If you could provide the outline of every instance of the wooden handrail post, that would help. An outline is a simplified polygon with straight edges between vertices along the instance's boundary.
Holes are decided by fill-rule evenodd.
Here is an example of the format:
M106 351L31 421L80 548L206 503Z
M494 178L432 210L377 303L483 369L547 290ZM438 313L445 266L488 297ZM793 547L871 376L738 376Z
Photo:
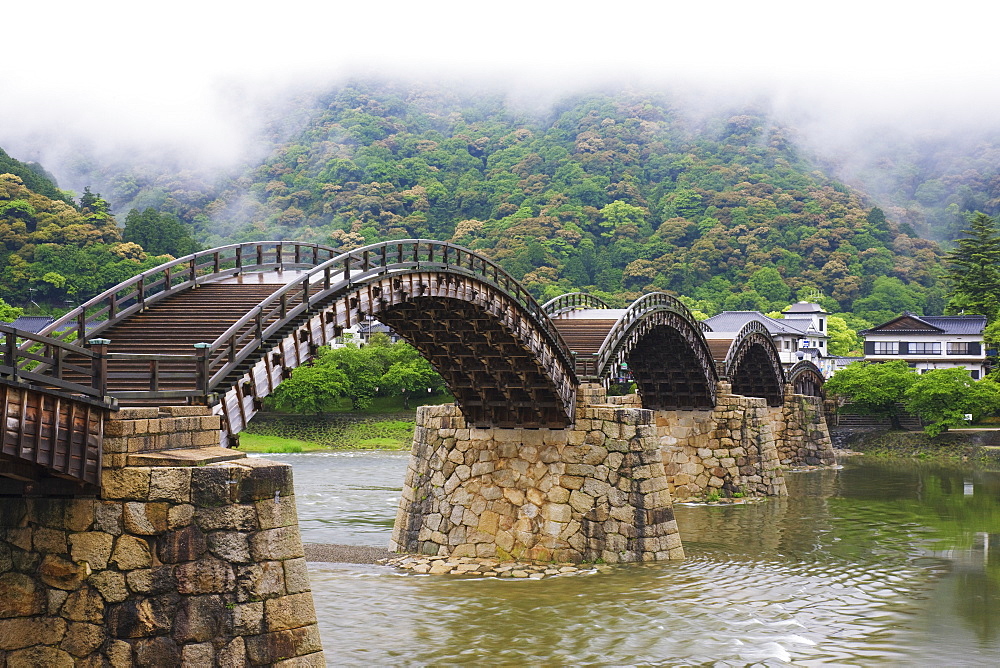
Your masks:
M209 392L208 388L209 378L209 374L208 355L211 344L202 342L193 345L196 350L197 362L196 360L197 371L196 375L197 379L197 389L205 397Z
M3 355L4 357L4 366L12 369L13 380L16 381L18 376L18 367L16 363L16 354L17 350L16 339L16 335L12 332L4 332L5 342Z
M93 354L92 363L92 387L97 391L99 396L103 397L106 393L107 389L107 361L108 347L112 341L106 339L96 338L91 339L87 342L88 346Z
M235 263L238 275L242 272L242 245L238 245L235 250Z

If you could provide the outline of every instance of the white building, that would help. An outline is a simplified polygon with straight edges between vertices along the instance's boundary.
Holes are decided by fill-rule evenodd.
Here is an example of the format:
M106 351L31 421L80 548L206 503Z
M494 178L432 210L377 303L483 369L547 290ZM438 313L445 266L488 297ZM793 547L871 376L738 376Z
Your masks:
M802 331L805 335L800 344L800 348L811 348L820 350L820 357L828 356L827 348L829 337L827 327L827 319L829 315L819 304L803 301L799 301L782 312L783 320L781 321Z
M833 363L827 352L827 319L828 313L817 304L806 302L798 302L783 312L784 319L771 318L757 311L725 311L704 321L716 333L738 333L750 320L756 320L765 326L775 342L781 363L790 366L804 359L811 361L828 377L833 371Z
M930 369L965 367L973 379L981 379L985 374L985 350L983 344L983 332L987 323L986 317L977 315L943 316L920 316L907 312L895 319L859 333L865 338L864 351L866 361L904 360L921 373Z

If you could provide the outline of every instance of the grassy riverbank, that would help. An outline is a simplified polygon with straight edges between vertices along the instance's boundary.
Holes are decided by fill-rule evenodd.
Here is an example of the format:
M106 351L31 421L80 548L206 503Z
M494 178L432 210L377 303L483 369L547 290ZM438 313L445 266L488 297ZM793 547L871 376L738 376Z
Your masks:
M883 458L910 458L924 460L979 462L991 467L1000 466L1000 448L993 444L1000 441L1000 432L947 432L933 438L921 431L858 431L833 429L832 434L839 445L872 457Z
M332 411L317 415L260 413L248 424L247 428L240 436L240 450L251 452L277 453L286 452L305 452L327 450L410 450L415 426L416 406L449 403L454 400L448 393L413 399L411 409L404 408L401 397L376 397L368 409L353 411L347 398Z
M266 422L262 421L240 435L240 449L249 452L305 452L321 450L363 450L372 449L395 450L410 450L415 426L414 421L392 417L383 419L373 416L355 421L351 420L335 421L317 419L311 422L295 415L295 420L270 419Z

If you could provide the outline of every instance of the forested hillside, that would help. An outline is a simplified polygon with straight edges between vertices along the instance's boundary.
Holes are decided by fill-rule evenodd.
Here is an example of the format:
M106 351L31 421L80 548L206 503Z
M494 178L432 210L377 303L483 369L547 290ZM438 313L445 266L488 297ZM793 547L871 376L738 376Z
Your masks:
M450 239L493 256L542 298L578 289L598 292L619 305L648 290L666 290L683 295L700 311L782 308L797 297L822 293L828 310L858 314L872 321L906 310L937 313L944 307L940 250L859 193L826 176L800 148L794 132L749 109L730 109L695 117L664 96L629 93L569 97L543 113L526 113L496 94L465 94L428 86L357 82L303 102L295 116L276 119L270 129L268 157L210 185L186 173L116 166L90 172L118 211L151 206L193 224L202 246L275 237L329 243L346 249L381 240L411 237ZM102 239L109 249L121 239Z
M852 147L848 156L831 160L830 169L866 191L897 219L910 225L926 238L950 241L956 239L967 226L968 216L978 211L994 217L1000 214L1000 137L996 133L967 131L963 133L943 130L913 134L896 130L865 134L860 140L862 144Z
M87 189L76 205L70 195L61 191L40 168L16 161L0 150L0 293L0 298L13 305L26 305L33 301L50 309L73 305L123 280L164 261L164 257L150 257L140 245L123 240L122 232L108 210L107 202Z

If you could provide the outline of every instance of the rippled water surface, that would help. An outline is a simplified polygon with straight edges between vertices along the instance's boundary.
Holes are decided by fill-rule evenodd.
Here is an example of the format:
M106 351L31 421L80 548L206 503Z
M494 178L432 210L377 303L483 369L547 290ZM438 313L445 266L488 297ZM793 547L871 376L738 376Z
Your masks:
M674 665L912 665L975 666L1000 664L1000 474L930 465L852 460L842 470L788 474L789 497L745 506L675 506L688 558L681 562L615 567L606 572L533 581L402 575L384 567L317 563L309 565L324 647L330 665L525 664ZM340 453L271 456L293 464L303 541L385 546L389 540L408 455L393 453Z

